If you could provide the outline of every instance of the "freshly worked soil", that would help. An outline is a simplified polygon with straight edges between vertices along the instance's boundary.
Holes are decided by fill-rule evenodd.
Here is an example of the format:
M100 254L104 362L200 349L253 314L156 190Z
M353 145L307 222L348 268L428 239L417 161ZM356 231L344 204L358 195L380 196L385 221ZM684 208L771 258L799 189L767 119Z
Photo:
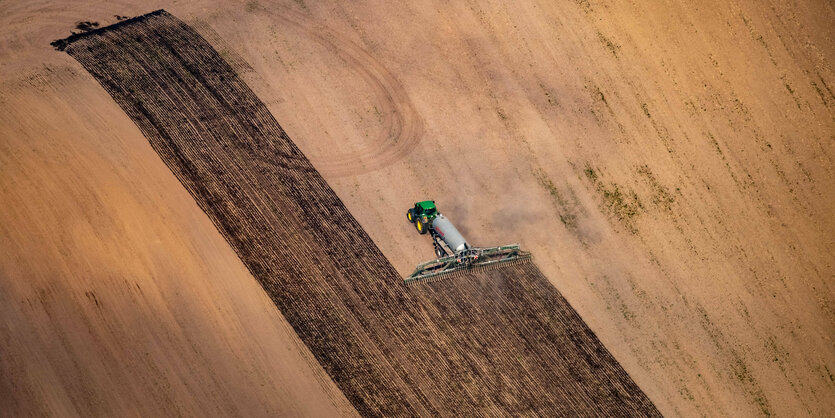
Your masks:
M659 415L657 410L566 301L532 263L477 273L453 280L406 288L395 270L313 166L290 139L264 105L210 45L184 23L165 12L159 11L109 27L93 30L55 43L85 67L134 121L156 151L199 204L334 381L360 413L421 415L491 413Z

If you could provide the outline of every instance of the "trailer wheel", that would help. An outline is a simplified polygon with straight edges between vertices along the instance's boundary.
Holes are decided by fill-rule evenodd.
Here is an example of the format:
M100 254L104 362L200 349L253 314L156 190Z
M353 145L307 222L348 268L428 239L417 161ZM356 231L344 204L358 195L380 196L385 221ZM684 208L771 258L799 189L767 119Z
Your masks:
M407 212L406 217L407 215L407 220L412 223L416 222L415 221L413 210L414 209L409 209Z
M426 228L425 224L419 219L417 219L415 223L416 228L419 233L422 234L426 234L427 231Z
M443 257L445 254L444 250L441 247L437 246L436 245L435 250L436 256L439 258Z

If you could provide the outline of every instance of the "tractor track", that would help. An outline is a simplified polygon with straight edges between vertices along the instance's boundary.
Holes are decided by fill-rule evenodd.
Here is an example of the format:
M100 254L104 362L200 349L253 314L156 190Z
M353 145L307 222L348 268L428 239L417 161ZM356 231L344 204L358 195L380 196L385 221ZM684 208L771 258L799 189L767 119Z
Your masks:
M565 300L532 262L467 275L457 279L406 288L396 271L313 166L297 148L264 105L208 43L187 25L162 10L54 43L72 56L98 81L143 132L154 149L213 222L319 362L362 415L493 415L500 414L658 416L656 408Z
M374 94L382 116L383 128L371 142L363 146L357 151L342 154L310 155L319 173L326 177L333 178L362 174L386 167L402 159L418 146L423 134L423 122L400 82L380 63L366 51L342 35L303 14L285 8L273 17L279 25L298 31L323 46L332 53L338 56L357 74L363 79Z

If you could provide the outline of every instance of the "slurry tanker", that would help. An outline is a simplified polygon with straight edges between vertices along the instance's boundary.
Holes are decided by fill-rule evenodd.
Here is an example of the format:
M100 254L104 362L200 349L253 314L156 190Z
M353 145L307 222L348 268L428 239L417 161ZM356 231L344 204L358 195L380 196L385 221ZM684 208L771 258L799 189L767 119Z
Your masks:
M434 201L426 201L416 202L414 206L407 211L407 218L415 227L420 234L430 234L437 259L419 264L411 275L404 279L405 284L409 285L418 282L430 282L456 276L467 271L478 271L495 266L516 264L530 260L531 256L529 252L522 251L518 244L495 247L472 247L447 217L438 212Z

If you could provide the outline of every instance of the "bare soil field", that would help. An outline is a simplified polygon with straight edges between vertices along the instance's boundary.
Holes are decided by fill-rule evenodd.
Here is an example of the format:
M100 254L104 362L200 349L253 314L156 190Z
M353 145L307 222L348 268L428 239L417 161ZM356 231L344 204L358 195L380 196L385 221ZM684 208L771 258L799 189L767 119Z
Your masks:
M69 53L91 73L144 132L153 147L205 211L331 377L362 415L536 414L541 415L659 415L653 405L537 268L530 264L463 276L449 282L407 289L398 274L315 169L285 133L266 108L223 59L199 34L170 14L160 11L55 42L54 46Z
M835 169L835 97L833 5L826 1L632 2L423 2L412 4L368 2L44 2L0 3L0 293L0 409L17 415L352 414L351 406L199 206L153 150L142 132L80 64L48 44L85 20L102 26L164 7L199 31L254 91L401 275L433 253L403 219L403 210L416 200L431 197L475 245L519 242L533 252L538 267L663 414L691 416L827 416L835 409L835 266Z

